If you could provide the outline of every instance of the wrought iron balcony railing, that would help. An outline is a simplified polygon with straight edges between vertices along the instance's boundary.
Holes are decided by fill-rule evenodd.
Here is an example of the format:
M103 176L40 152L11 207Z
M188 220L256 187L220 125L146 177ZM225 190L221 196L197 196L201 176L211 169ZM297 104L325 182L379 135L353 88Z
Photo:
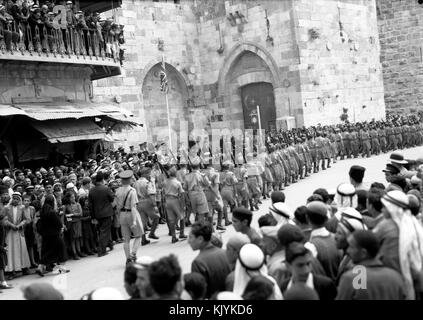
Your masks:
M119 43L116 35L112 35L107 32L90 29L82 29L70 28L62 29L48 28L44 25L38 26L33 26L26 24L12 22L3 28L0 28L0 59L19 60L33 60L38 61L43 60L48 62L90 64L112 66L119 67L119 64L123 57L122 52L119 47Z

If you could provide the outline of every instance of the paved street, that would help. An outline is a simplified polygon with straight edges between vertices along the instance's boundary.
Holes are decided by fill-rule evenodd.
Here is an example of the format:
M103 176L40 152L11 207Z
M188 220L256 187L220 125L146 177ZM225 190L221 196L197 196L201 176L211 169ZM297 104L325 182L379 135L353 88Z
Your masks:
M66 299L78 299L84 294L98 287L109 286L117 288L124 294L123 281L124 260L123 244L115 245L115 249L103 258L91 257L85 258L79 261L69 261L66 266L72 271L65 276L51 275L41 278L37 275L32 275L16 279L9 282L16 287L11 290L4 290L0 296L0 300L22 299L21 286L33 282L54 282L63 293ZM359 159L339 161L326 171L322 171L289 187L285 190L288 205L293 209L305 203L306 198L318 187L335 188L339 183L348 181L348 171L351 165L358 164L367 168L365 180L371 182L376 181L385 182L382 170L389 157L388 153L368 159ZM161 225L158 235L162 237L159 241L139 249L138 256L147 255L157 258L170 253L176 254L182 266L184 272L189 272L191 262L196 255L190 248L185 240L171 246L166 226ZM414 159L423 155L423 147L407 150L403 152L406 158ZM255 222L260 215L266 212L270 201L264 201L259 212L255 212ZM224 240L235 232L231 226L223 235Z

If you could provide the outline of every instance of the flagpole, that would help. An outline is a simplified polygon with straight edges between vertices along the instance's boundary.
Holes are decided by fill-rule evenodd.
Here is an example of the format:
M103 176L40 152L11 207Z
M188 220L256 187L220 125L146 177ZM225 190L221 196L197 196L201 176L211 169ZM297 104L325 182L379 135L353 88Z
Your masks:
M169 142L169 146L170 150L173 150L172 145L171 125L170 114L168 96L168 88L166 85L165 90L165 94L167 113L168 128ZM163 64L163 68L165 73L166 73L165 66L165 59L164 52L162 58Z
M260 140L258 146L261 147L262 139L262 129L261 120L260 107L258 104L257 106L258 121L259 127L259 138Z

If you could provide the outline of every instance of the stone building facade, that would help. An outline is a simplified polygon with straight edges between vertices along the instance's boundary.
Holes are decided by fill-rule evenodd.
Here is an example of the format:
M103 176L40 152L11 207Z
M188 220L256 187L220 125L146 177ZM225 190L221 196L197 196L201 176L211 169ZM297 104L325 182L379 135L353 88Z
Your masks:
M169 86L168 98L173 131L183 131L183 138L191 131L257 128L257 123L254 119L256 104L260 106L262 127L267 129L281 126L280 119L292 118L295 126L339 123L342 112L348 113L350 122L383 118L385 114L384 91L381 65L379 60L380 50L375 0L300 0L232 1L211 0L181 1L177 4L166 2L124 0L121 8L116 11L117 22L125 25L126 55L121 76L95 81L94 92L97 98L105 101L117 99L123 107L134 113L144 125L144 129L127 136L129 144L140 143L151 139L155 141L167 136L167 112L165 95L160 90L160 77L161 63L164 56Z
M388 109L400 112L417 110L423 106L423 57L421 40L423 37L423 25L420 20L423 15L423 4L419 4L417 0L378 0L377 2L379 31L380 35L381 53L381 60L383 68L384 83L385 89L385 102Z

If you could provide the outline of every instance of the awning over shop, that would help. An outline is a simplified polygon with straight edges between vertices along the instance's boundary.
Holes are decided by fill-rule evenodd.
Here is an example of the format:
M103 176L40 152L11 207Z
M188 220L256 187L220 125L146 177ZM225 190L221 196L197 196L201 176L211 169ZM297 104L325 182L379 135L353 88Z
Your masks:
M22 104L4 105L0 104L0 116L22 115L39 121L43 121L65 119L78 119L94 117L107 117L109 120L134 126L143 124L138 123L132 113L112 103L97 103L75 102L48 102L46 103L32 103Z
M9 105L5 105L1 104L0 107L0 116L4 117L7 116L22 115L26 115L26 113L22 110Z
M92 140L105 139L106 135L104 131L89 119L82 119L78 120L70 119L63 119L65 120L45 121L42 122L38 121L32 121L31 124L35 129L39 131L46 136L50 143L61 143L84 140Z

